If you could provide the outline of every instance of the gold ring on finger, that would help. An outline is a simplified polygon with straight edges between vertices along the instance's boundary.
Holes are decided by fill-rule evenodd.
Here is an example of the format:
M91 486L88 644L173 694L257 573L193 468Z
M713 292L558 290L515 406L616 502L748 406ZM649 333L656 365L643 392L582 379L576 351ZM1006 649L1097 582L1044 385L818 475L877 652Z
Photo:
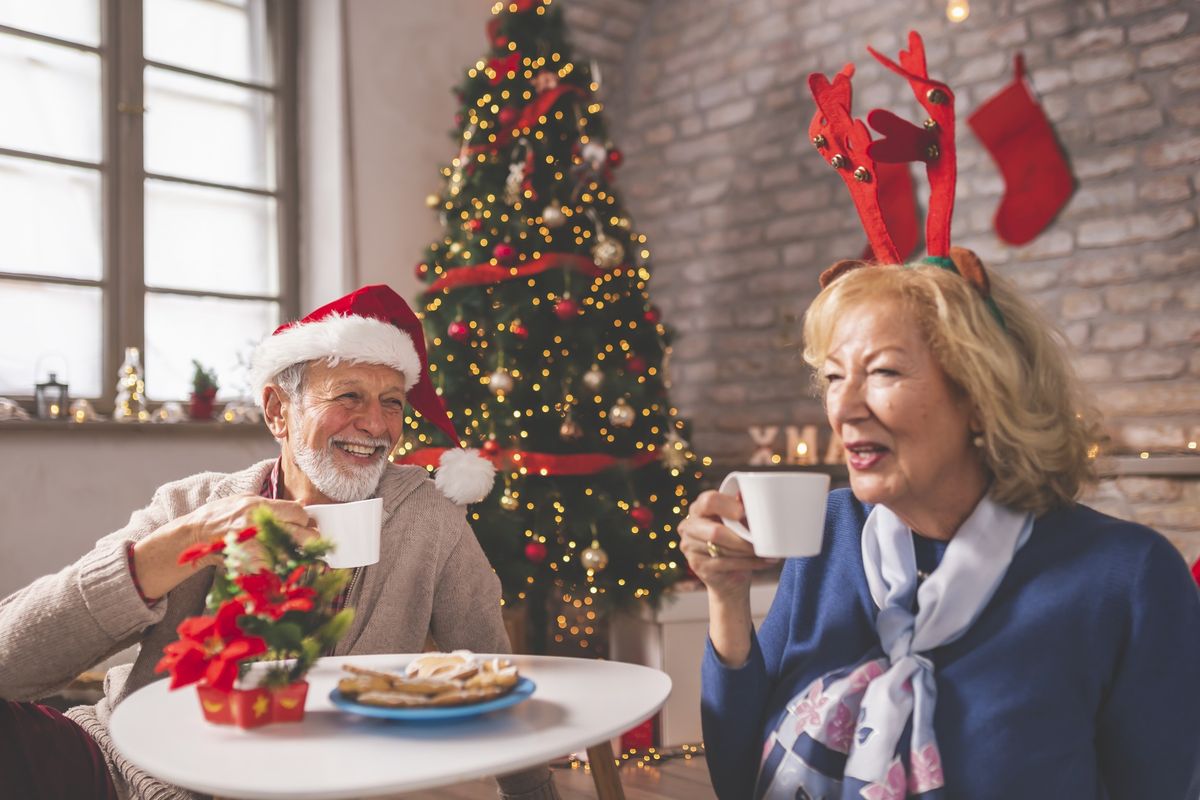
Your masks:
M723 554L721 547L711 540L706 543L707 551L711 558L720 558Z

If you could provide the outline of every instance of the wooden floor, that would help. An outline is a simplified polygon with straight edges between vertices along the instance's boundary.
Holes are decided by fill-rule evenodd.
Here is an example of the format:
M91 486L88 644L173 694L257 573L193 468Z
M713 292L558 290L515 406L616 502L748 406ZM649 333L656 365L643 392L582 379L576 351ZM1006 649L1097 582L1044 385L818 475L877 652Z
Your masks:
M715 800L704 758L700 756L689 759L674 759L655 766L638 766L627 762L620 768L619 773L627 800ZM496 782L489 778L428 791L398 795L392 800L497 800ZM591 774L583 766L575 769L554 769L555 782L563 800L588 800L597 797Z

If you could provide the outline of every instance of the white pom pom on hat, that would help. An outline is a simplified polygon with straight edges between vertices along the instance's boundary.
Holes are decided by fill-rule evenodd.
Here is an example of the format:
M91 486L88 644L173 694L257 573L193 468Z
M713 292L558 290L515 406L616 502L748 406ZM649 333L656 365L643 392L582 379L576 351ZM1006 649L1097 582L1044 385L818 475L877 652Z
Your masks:
M490 492L495 472L493 465L476 451L459 447L459 436L430 380L426 367L428 362L421 322L406 302L387 285L377 284L365 286L312 312L301 320L284 324L257 346L251 361L250 380L257 400L261 405L263 388L285 369L299 363L324 359L332 366L340 362L380 364L394 368L404 376L407 402L428 421L444 432L456 446L442 455L434 483L455 503L464 504L480 501Z

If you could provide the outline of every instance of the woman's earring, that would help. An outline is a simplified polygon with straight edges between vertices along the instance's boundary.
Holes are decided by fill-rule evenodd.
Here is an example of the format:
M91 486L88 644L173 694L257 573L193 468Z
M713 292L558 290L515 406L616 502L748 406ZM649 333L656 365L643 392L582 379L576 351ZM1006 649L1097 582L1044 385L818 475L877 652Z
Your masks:
M975 434L971 441L973 446L977 448L983 448L985 444L985 437L981 434Z

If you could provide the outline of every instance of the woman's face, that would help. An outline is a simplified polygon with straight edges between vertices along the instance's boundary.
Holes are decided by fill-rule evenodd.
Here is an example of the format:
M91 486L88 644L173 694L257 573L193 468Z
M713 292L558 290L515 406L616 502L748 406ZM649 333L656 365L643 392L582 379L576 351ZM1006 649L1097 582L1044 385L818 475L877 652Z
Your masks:
M897 301L888 301L850 309L838 318L822 373L828 382L826 405L829 422L844 444L852 491L864 503L883 504L919 531L914 521L961 517L972 510L987 483L983 464L971 442L973 423L971 402L953 385L935 359L911 314Z

